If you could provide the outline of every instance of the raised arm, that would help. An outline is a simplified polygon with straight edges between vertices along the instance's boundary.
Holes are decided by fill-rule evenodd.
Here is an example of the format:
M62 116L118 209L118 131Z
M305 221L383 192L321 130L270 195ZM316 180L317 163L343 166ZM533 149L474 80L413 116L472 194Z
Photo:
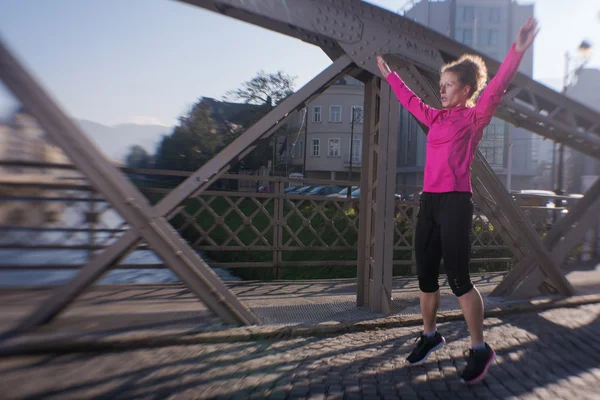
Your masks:
M434 114L437 110L427 105L416 95L408 88L396 72L391 72L388 65L379 55L377 58L379 67L384 77L391 87L401 104L416 118L425 125L429 127L433 118Z
M497 110L507 89L517 72L525 51L530 47L537 33L536 28L537 24L534 18L529 18L521 28L517 36L516 42L512 45L508 53L502 63L496 75L492 78L487 86L483 91L476 104L474 110L478 123L487 124L491 119Z

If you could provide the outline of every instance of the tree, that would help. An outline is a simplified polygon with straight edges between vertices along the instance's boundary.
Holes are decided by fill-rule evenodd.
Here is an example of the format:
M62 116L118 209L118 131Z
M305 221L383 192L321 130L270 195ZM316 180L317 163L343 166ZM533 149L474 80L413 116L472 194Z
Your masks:
M228 142L232 141L240 135L270 111L278 104L294 92L295 80L297 79L280 71L268 74L263 71L259 71L257 75L249 81L244 82L241 88L227 92L227 98L235 100L242 100L247 104L256 104L261 106L239 114L235 121L242 128L228 135ZM266 166L268 160L273 160L273 142L270 137L269 139L258 142L256 148L241 161L240 166L245 169L256 170L262 166Z
M228 91L226 97L236 100L242 100L248 104L265 104L272 108L288 96L293 93L296 78L279 71L275 73L268 74L261 70L257 75L249 81L244 82L241 88L232 91Z
M150 168L152 163L152 156L142 147L138 145L135 145L130 147L129 153L126 157L126 166L129 168L134 168L143 169Z
M240 89L227 92L229 97L236 100L243 100L243 103L220 102L209 98L202 98L192 107L188 113L180 118L179 123L171 135L163 137L155 157L158 169L182 170L191 171L198 169L219 151L238 137L248 128L269 112L276 105L292 93L295 77L291 77L281 72L267 74L261 70L252 80L243 83ZM257 147L240 162L237 167L254 170L267 165L267 161L272 159L272 139L259 142Z
M197 169L209 160L216 153L221 142L220 138L217 133L213 119L211 117L211 107L201 99L190 110L187 115L181 117L179 125L174 130L170 136L165 136L158 148L156 158L158 168L164 169L192 171Z

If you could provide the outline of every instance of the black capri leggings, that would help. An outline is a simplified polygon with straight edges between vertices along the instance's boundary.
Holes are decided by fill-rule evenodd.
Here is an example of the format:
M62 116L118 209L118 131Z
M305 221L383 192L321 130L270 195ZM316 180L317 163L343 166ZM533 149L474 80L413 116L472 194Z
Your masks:
M445 269L450 287L456 296L462 296L472 289L473 285L470 279L469 267L471 248L471 237L473 210L472 194L467 192L430 193L423 192L421 198L415 237L415 249L419 286L422 292L433 293L439 290L438 282L440 262L443 256Z

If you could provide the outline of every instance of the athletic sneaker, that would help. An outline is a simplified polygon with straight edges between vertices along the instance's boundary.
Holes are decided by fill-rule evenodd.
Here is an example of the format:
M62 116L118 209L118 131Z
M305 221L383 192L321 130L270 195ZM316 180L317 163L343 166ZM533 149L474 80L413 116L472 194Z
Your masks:
M407 358L405 362L410 365L419 365L423 364L430 353L443 347L446 342L444 337L437 331L433 337L429 338L422 333L420 335L417 339L418 343L411 353Z
M495 358L495 352L486 342L485 349L477 350L471 349L464 353L467 358L467 365L461 375L461 382L462 382L468 385L472 385L482 380L485 376L489 367L490 367Z

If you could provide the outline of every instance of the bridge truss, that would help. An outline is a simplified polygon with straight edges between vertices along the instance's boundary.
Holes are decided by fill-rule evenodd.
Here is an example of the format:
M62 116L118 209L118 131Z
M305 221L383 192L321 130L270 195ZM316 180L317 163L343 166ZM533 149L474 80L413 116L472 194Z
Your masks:
M20 330L30 329L50 321L140 242L144 240L202 302L225 321L248 325L260 323L256 315L234 295L170 225L168 219L177 212L186 199L200 194L289 119L294 111L301 109L341 77L351 75L365 83L365 93L358 262L357 304L384 313L390 313L392 267L394 198L399 104L376 66L376 55L382 54L412 90L431 106L440 107L438 92L439 69L445 63L474 50L396 14L358 0L177 0L185 3L266 28L320 47L333 61L331 65L279 105L153 206L125 176L109 162L64 113L4 44L0 42L0 75L4 83L40 123L47 133L65 152L98 192L102 194L128 223L131 229L82 268L71 282L57 289L49 299L22 322ZM600 212L600 180L582 198L551 230L542 241L482 155L478 152L472 168L474 199L512 251L516 265L493 292L492 296L525 297L541 291L573 296L574 290L560 269L570 250L581 240ZM596 158L600 158L600 114L534 81L519 73L507 91L496 117ZM491 77L499 69L499 62L483 55Z

